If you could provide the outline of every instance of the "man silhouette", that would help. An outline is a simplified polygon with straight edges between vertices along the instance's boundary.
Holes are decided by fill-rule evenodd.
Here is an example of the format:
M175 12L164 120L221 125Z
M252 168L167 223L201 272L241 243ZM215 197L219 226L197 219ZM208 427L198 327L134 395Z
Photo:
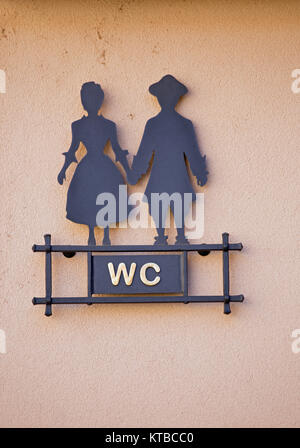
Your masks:
M169 204L174 215L177 231L176 244L188 244L184 231L184 217L187 213L192 201L197 199L187 171L186 159L188 160L193 174L197 179L198 185L204 186L207 181L206 156L201 156L192 122L178 113L175 108L181 96L187 93L187 88L171 75L166 75L158 82L150 86L149 91L152 95L156 96L161 107L160 113L147 121L138 152L133 161L132 170L127 180L133 185L146 172L153 155L153 165L145 192L149 205L149 211L155 222L157 233L154 244L167 244L167 237L165 233L165 216L163 212L159 213L151 208L151 193L166 193L170 196L175 193L180 193L182 201L182 216L178 217L178 213L174 213L174 203ZM189 203L184 204L184 200L187 201L187 196L191 197ZM184 193L191 193L185 197Z

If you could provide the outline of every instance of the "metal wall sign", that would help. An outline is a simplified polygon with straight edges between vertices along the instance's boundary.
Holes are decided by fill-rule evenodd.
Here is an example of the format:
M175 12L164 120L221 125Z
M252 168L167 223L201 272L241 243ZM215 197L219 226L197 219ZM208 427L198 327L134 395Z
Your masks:
M150 86L149 90L152 95L156 96L161 107L160 113L147 121L139 149L130 168L127 159L128 150L122 150L118 142L115 123L98 114L104 98L104 94L99 84L87 83L82 86L81 93L82 104L88 115L72 123L72 141L69 150L65 154L65 161L57 180L61 185L66 177L66 171L70 164L77 161L75 153L82 142L88 152L77 165L68 190L66 213L67 219L89 227L88 245L51 245L51 235L45 235L45 245L33 245L33 252L45 252L46 274L45 278L46 286L45 297L33 298L33 305L46 305L45 315L51 316L53 304L158 303L182 302L186 304L192 302L223 302L225 315L231 313L230 302L243 302L243 295L231 295L229 288L229 252L242 250L242 243L230 243L228 233L223 233L221 242L216 244L190 244L185 235L185 218L196 196L188 174L187 161L200 186L206 185L207 179L206 156L201 155L192 122L179 114L175 109L177 102L188 91L185 86L170 75L166 75L158 82ZM127 185L117 166L117 161L122 165L126 173L128 183L134 184L151 168L150 175L144 197L149 206L149 212L155 222L157 234L153 245L111 245L109 227L127 219L131 208L128 202L126 192L121 201L119 194L120 187ZM87 270L88 276L87 295L83 297L52 297L52 253L61 253L70 259L78 252L87 253ZM223 284L222 294L210 296L190 296L188 289L189 252L196 252L203 257L214 251L222 252ZM171 199L169 203L177 230L177 236L174 244L169 246L165 232L166 212L159 201L155 203L152 199L166 195ZM104 230L102 245L96 245L94 230L96 226L102 226ZM104 148L109 140L116 157L116 164L104 153ZM115 210L107 209L110 197ZM98 199L102 194L106 200Z

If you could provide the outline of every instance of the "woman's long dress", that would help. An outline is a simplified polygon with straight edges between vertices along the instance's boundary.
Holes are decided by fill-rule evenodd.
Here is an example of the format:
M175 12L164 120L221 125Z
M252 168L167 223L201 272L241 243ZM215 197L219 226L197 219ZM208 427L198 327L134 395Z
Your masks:
M85 224L89 226L96 226L96 216L101 206L96 204L96 198L101 193L112 193L116 201L116 219L108 223L111 224L127 219L127 213L120 217L119 211L119 186L125 184L121 173L113 162L103 151L108 140L110 139L117 161L122 151L117 142L115 123L100 116L94 117L83 117L72 124L73 141L82 142L86 149L87 153L78 164L70 184L68 192L66 210L68 219L76 223ZM75 154L69 151L65 156L76 162ZM127 210L127 206L121 208Z

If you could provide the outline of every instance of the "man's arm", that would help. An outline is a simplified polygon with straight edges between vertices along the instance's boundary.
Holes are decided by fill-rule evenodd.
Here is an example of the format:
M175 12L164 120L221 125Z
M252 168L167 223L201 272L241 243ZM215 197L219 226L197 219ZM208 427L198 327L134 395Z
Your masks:
M202 156L200 150L194 128L192 122L188 122L188 136L187 145L185 149L185 154L188 160L193 174L197 179L198 185L203 186L207 183L207 177L208 173L206 165L206 155Z
M131 172L132 170L131 177L131 184L135 184L143 174L145 174L148 168L154 149L153 133L151 121L149 120L146 124L143 136L137 153L134 157Z

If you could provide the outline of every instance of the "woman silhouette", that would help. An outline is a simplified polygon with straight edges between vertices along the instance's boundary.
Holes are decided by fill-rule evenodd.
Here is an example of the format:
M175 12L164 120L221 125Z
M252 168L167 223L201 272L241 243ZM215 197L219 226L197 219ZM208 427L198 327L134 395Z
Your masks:
M82 104L88 115L72 123L72 142L68 152L64 153L65 157L65 162L58 176L58 181L61 185L65 177L66 170L72 162L77 162L75 155L80 143L84 143L87 153L79 163L75 171L68 190L66 210L68 219L76 223L84 224L89 227L89 234L88 245L95 245L94 227L96 226L96 215L100 208L96 204L96 197L103 192L113 194L116 200L117 210L116 222L126 219L128 216L118 216L118 209L119 185L124 185L123 177L111 159L103 153L106 143L110 140L117 161L120 161L127 174L129 169L126 156L129 152L121 149L117 139L116 124L97 114L104 100L104 93L100 85L93 82L89 82L82 85L81 92L81 98ZM109 226L110 222L104 229L103 245L110 245L109 232Z
M161 113L147 121L138 152L133 161L132 170L128 177L131 184L136 183L141 175L146 173L153 154L153 163L145 194L148 201L150 213L154 219L158 234L155 238L155 244L167 244L167 236L165 236L165 212L161 209L158 214L151 206L151 193L166 193L170 196L174 193L179 193L181 197L181 211L180 216L174 212L174 202L170 202L170 206L173 213L177 230L176 243L181 244L189 243L184 234L184 217L187 213L192 200L196 197L187 172L186 159L188 160L193 174L197 177L198 184L202 186L207 182L206 156L201 156L192 122L175 111L175 107L179 100L188 91L185 86L170 75L166 75L158 82L150 86L149 92L157 98L161 107ZM186 197L184 193L191 193ZM190 201L186 199L189 195Z

